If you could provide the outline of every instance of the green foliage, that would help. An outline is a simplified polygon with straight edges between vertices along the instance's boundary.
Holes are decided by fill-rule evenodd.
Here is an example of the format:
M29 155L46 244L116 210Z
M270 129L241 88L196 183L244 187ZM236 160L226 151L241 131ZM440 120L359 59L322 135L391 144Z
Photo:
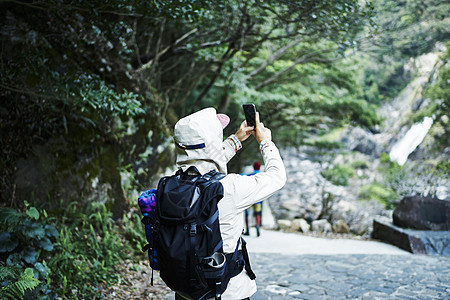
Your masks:
M393 161L392 162L388 153L381 153L380 156L380 163L382 163L382 165L381 169L386 169L386 167L390 170L395 172L401 169L401 166L397 163Z
M54 226L50 224L44 219L40 219L41 215L37 209L25 203L25 211L21 212L5 207L0 208L0 255L2 263L2 274L5 284L2 289L2 294L12 297L22 298L25 294L29 297L39 297L44 299L53 297L49 286L50 282L49 275L50 271L46 262L54 248L53 244L57 236L57 232Z
M13 267L7 266L0 262L0 279L2 283L2 286L0 290L0 297L3 299L22 299L28 291L33 291L41 283L38 279L34 278L34 273L32 268L27 268L22 271L21 270Z
M359 192L359 198L364 201L371 200L375 200L385 205L387 209L393 209L398 202L399 198L398 194L389 187L379 183L375 182L368 185L362 186Z
M404 65L402 61L396 62L384 61L380 62L372 57L363 54L359 62L360 64L364 66L361 82L364 98L367 102L378 105L390 100L398 95L401 91L412 79L412 73L404 71Z
M116 117L136 116L145 113L145 111L142 107L141 103L138 99L138 95L124 90L123 93L117 93L103 82L99 82L99 86L89 83L84 85L83 90L80 91L80 97L77 101L76 105L79 106L79 110L83 113L87 111L98 114L99 118L102 123L106 123Z
M355 169L367 169L369 167L369 163L367 161L363 160L355 160L350 163L351 167L353 167Z
M336 185L347 186L348 184L348 180L349 178L354 176L355 173L353 168L351 166L338 164L331 167L333 168L328 168L321 172L322 176Z
M405 1L383 0L372 1L378 12L375 19L380 31L379 35L374 40L381 46L377 49L384 55L387 55L396 59L415 57L428 52L432 49L437 41L444 41L449 38L448 25L448 16L450 12L450 4L437 0L417 0Z
M119 277L114 268L128 256L129 252L136 249L121 237L126 233L113 221L111 212L107 210L105 205L100 203L91 203L84 209L78 209L75 202L67 207L62 217L63 221L55 247L54 253L48 264L52 271L52 279L58 294L76 297L90 298L100 296L101 287L105 284L111 284L117 281Z
M121 225L112 219L112 213L106 209L106 205L99 203L91 203L86 208L78 209L76 203L72 203L59 215L50 219L45 211L41 212L26 204L27 209L23 213L11 208L0 208L0 254L2 259L0 273L1 279L4 283L1 293L5 295L15 295L20 299L23 295L27 298L54 299L58 295L76 297L91 298L101 296L98 291L106 284L111 284L119 279L115 271L117 264L126 259L131 251L140 256L140 249L144 244L142 228L138 214L133 214L132 221L125 216ZM49 223L52 219L58 228Z
M449 64L450 54L450 42L446 43L447 50L443 57L443 64L438 73L436 82L425 89L425 96L431 98L431 102L424 110L428 116L434 115L435 122L433 125L434 127L441 126L442 130L443 131L436 136L442 149L443 148L450 146L450 126L449 122L450 110L450 68Z
M444 177L449 178L450 174L450 161L442 161L437 164L436 164L435 168L436 172Z
M313 141L304 143L306 144L319 149L320 150L330 150L339 149L343 148L343 144L339 142L323 140L315 140Z
M450 38L448 27L448 16L450 12L450 4L435 0L413 0L409 1L375 0L373 4L377 12L374 17L374 21L376 30L364 36L363 50L357 54L361 68L358 80L363 88L364 99L371 103L380 104L393 98L413 79L414 74L403 67L410 59L432 51L437 42L445 42Z
M148 243L145 236L144 228L141 221L142 217L140 212L132 210L130 214L124 215L122 219L123 225L123 231L128 242L131 248L135 251L135 255L142 255L141 249Z
M251 102L255 103L265 123L273 130L277 132L277 142L293 145L305 144L309 139L329 133L333 128L338 128L346 124L355 124L371 128L380 122L380 118L376 115L374 106L359 97L361 92L355 78L353 62L349 60L343 60L333 61L334 52L330 54L326 52L327 48L333 46L328 44L311 45L304 43L298 49L305 53L325 51L319 62L307 62L300 64L279 76L276 81L269 85L254 89L250 84L258 84L263 78L268 77L272 78L290 66L295 65L296 56L292 53L287 53L269 68L254 76L254 83L250 81L246 87L241 89L232 97L244 102ZM258 68L257 64L251 68Z

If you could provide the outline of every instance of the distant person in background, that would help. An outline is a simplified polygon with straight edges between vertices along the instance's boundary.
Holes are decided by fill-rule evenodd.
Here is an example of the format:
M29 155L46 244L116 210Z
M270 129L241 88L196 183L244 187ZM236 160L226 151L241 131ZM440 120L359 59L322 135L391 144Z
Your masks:
M253 210L253 214L255 218L257 236L259 237L260 235L261 218L262 212L262 202L257 202L252 206ZM250 230L249 223L249 209L245 209L245 218L246 230L243 235L250 235L249 228ZM255 161L253 164L254 171L252 173L248 174L246 174L250 176L260 172L261 164L259 161Z

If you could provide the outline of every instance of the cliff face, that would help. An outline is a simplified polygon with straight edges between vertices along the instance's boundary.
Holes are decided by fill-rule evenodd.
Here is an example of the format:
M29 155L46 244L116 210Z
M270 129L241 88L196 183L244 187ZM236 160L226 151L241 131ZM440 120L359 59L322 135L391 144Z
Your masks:
M391 218L392 210L401 197L414 194L433 195L441 199L450 198L450 185L448 172L433 172L437 163L450 161L450 149L446 148L441 151L435 151L433 133L433 115L427 116L417 122L413 121L415 115L421 112L432 100L426 98L423 93L425 88L435 80L437 71L442 65L439 53L430 53L411 61L405 68L412 68L417 75L398 96L381 107L378 112L384 119L383 125L379 127L376 133L357 127L345 129L337 141L344 145L343 149L328 151L325 155L310 147L281 149L288 173L288 182L281 192L269 199L276 218L292 220L302 218L308 220L327 219L332 225L341 220L345 222L353 234L369 235L372 229L372 219L379 214Z

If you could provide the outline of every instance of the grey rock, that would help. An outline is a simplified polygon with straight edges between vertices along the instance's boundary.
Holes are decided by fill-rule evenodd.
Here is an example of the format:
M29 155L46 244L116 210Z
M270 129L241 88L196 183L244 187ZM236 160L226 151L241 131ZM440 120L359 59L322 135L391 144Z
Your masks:
M377 218L374 221L373 237L392 244L412 253L419 254L441 255L446 256L450 256L450 231L439 231L421 230L407 229L395 226L395 225L385 219Z
M315 232L327 233L332 231L332 227L330 223L325 219L319 219L321 220L316 220L312 222L311 226L311 230Z
M277 221L278 228L282 230L290 230L292 226L292 221L284 219L281 219Z
M305 219L301 218L302 219L294 219L292 223L292 229L295 231L300 231L304 233L309 232L311 227Z
M281 208L286 210L295 212L299 211L302 206L300 202L299 201L294 199L289 199L291 200L286 200L281 203Z
M442 200L431 197L418 196L404 197L394 211L393 220L394 224L401 227L425 230L450 230L450 201Z
M364 130L364 129L358 127L354 127L342 138L342 142L346 144L348 149L352 151L357 151L365 154L372 155L378 155L382 150L380 146L377 142L372 133Z

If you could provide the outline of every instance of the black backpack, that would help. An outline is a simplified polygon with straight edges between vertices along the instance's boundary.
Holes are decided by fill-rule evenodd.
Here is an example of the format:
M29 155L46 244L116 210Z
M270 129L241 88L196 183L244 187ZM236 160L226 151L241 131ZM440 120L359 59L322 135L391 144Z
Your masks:
M191 167L183 173L181 169L173 176L163 177L159 182L156 197L156 209L153 222L152 241L152 249L156 250L161 277L168 287L180 295L189 299L206 299L214 297L219 300L231 277L238 275L245 268L250 278L254 280L255 276L250 267L245 241L241 238L238 242L234 253L227 254L223 253L223 244L219 224L219 213L217 205L223 196L223 186L219 181L225 175L213 170L202 176L195 167ZM237 249L242 240L242 250Z

